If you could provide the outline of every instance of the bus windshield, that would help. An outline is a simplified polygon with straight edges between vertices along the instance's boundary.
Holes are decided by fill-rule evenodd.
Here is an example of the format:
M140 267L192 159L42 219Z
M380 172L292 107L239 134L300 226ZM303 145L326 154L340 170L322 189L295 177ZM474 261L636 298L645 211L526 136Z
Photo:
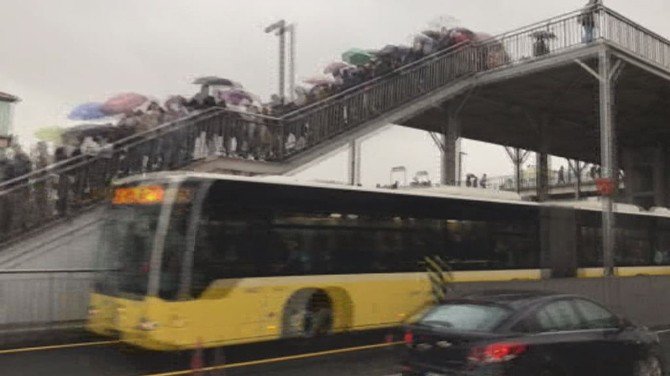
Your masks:
M179 291L190 206L190 189L183 187L179 189L176 201L169 206L163 206L164 187L156 185L141 185L132 187L125 186L115 189L113 204L106 214L101 244L101 267L114 270L105 276L97 288L100 292L110 294L119 294L132 298L138 298L154 293L165 299L174 299ZM160 265L158 291L148 291L151 268L152 255L153 251L160 251L161 258ZM168 207L170 215L166 231L163 236L161 249L157 249L155 242L162 210Z
M101 252L107 266L114 270L113 275L106 278L101 287L104 292L111 293L115 292L141 296L146 295L149 277L149 266L161 205L152 205L150 206L114 206L108 211L103 228L102 248Z

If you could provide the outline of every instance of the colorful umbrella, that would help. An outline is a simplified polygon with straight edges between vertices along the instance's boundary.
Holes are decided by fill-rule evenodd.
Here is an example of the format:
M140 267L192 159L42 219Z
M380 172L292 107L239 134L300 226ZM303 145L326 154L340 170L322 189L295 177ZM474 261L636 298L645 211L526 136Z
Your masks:
M364 65L371 61L373 57L370 53L364 50L356 48L352 48L342 54L342 60L348 63L353 65L360 66Z
M538 39L552 39L556 38L556 36L553 32L545 30L539 30L530 34L531 37Z
M205 77L200 77L193 81L193 84L201 85L218 86L225 86L238 88L242 88L242 85L235 81L228 79L215 76L203 76Z
M235 105L239 105L246 101L251 102L249 103L259 102L259 98L256 96L244 90L240 89L230 89L232 90L222 91L220 94L221 98L230 104Z
M94 102L86 103L77 106L69 113L68 118L72 120L91 120L103 118L107 116L107 113L104 112L102 108L102 104Z
M343 69L350 67L350 65L344 62L338 61L336 61L329 64L324 68L323 73L326 74L333 74L342 70Z
M471 30L461 27L453 28L448 31L447 35L452 45L466 42L471 41L475 38L475 34Z
M102 106L100 110L106 114L111 115L131 112L135 109L140 106L147 101L147 97L136 93L123 93L108 99Z
M37 139L41 141L60 143L61 139L61 135L64 133L64 129L57 126L50 127L44 127L37 130L34 134Z
M379 57L384 57L399 58L409 53L411 48L406 46L400 45L392 45L388 44L374 54Z
M422 34L434 40L439 40L445 35L439 31L433 30L426 30L422 32Z

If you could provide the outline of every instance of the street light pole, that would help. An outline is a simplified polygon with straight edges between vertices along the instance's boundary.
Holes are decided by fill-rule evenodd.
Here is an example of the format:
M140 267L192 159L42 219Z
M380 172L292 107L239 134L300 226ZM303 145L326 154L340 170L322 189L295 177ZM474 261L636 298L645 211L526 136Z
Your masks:
M292 23L286 27L289 34L289 66L288 70L289 86L289 100L292 101L295 99L295 61L296 45L295 47L296 40L295 36L296 30L296 24Z
M284 103L285 89L285 42L286 22L282 19L272 24L265 28L265 33L270 33L276 31L275 35L279 36L279 86L278 93L280 100L282 104Z

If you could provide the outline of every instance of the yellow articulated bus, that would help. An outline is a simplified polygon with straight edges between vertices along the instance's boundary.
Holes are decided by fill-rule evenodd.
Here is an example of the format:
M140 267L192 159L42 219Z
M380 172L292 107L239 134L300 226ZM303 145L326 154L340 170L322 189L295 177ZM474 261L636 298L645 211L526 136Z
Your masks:
M127 344L155 350L177 350L334 333L395 326L432 302L431 286L422 262L425 257L441 256L453 270L454 282L524 280L541 279L541 267L559 275L578 275L577 263L587 259L586 266L597 266L598 258L590 254L598 247L594 211L573 209L565 225L548 228L542 224L548 215L546 206L515 200L487 199L435 192L351 188L333 185L288 183L264 178L244 178L213 174L161 173L126 179L115 185L105 220L99 253L102 266L115 270L101 277L90 299L88 330L102 335L118 337ZM565 219L568 208L558 207L547 223ZM579 240L562 244L552 241L560 231ZM652 257L633 265L648 265ZM634 216L646 220L661 216ZM641 236L638 230L628 231L635 236ZM560 252L573 256L556 257Z

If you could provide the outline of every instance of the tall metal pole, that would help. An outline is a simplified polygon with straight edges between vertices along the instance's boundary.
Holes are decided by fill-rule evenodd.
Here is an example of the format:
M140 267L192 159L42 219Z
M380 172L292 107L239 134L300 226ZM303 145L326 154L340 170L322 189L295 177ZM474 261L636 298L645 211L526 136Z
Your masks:
M282 27L278 30L279 40L279 95L282 105L285 101L285 61L286 57L285 48L286 41L285 34L285 28L282 22Z
M269 33L276 30L276 35L279 36L279 89L278 95L280 99L282 104L284 103L285 93L285 42L286 24L285 20L281 20L265 28L265 32Z
M613 111L612 107L613 103L613 86L610 71L611 71L610 54L606 49L602 49L599 53L599 103L600 125L601 165L602 178L613 181L614 149ZM602 197L602 216L603 260L604 274L611 277L614 273L614 228L613 199L609 194Z
M463 180L462 177L462 159L464 155L468 155L467 154L466 152L459 151L458 160L458 178L457 185L461 185Z
M296 38L295 34L296 32L296 24L290 24L287 28L289 35L289 67L288 71L289 79L289 100L292 101L295 99L295 58L296 48L295 44Z

